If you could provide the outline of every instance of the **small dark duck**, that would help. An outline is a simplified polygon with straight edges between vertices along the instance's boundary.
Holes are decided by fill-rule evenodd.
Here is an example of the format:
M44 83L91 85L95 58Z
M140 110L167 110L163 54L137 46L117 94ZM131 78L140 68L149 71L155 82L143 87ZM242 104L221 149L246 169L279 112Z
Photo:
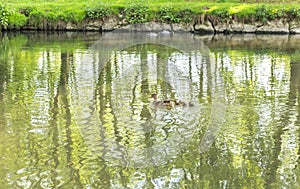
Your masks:
M154 101L153 102L154 105L159 106L171 107L178 106L189 106L191 107L195 105L191 102L187 103L180 100L179 101L175 100L163 100L161 101L157 100L157 94L152 94L151 97L152 97Z

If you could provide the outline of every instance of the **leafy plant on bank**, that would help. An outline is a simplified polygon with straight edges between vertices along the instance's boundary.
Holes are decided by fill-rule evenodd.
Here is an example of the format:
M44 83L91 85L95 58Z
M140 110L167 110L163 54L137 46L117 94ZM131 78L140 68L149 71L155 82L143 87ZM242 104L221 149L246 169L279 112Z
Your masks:
M188 23L192 22L193 20L193 12L191 10L187 9L185 10L179 11L178 13L178 17L181 17L181 22Z
M12 11L10 15L8 17L8 25L14 27L21 27L26 25L27 21L27 17L25 15L15 11Z
M29 23L34 24L32 25L37 26L41 25L41 24L45 19L44 13L43 12L38 10L33 10L35 11L30 12L29 19Z
M37 26L41 25L54 24L61 20L67 22L79 23L85 18L95 19L108 17L113 14L122 14L130 24L145 22L152 19L158 21L169 23L180 23L178 22L188 23L193 22L194 16L205 15L211 15L219 21L230 19L240 19L247 22L258 21L265 22L272 19L285 18L292 20L296 18L300 21L300 6L296 4L272 4L264 2L264 4L240 3L241 2L257 2L254 0L217 0L204 3L207 1L188 1L180 0L172 2L164 0L155 1L137 0L126 1L122 0L117 2L100 0L98 4L93 1L83 1L75 0L76 2L69 0L62 2L59 0L47 1L47 4L42 1L29 0L20 4L14 2L8 5L4 4L0 5L0 26L21 26L25 24L33 25ZM15 9L20 11L13 11ZM5 2L11 2L9 0Z
M147 21L148 11L148 7L147 7L143 5L135 5L124 9L124 12L126 20L131 24L140 23L146 22Z
M286 13L286 11L284 9L275 7L268 6L264 4L257 6L255 13L255 15L256 19L262 21L262 22L266 22L268 20L272 20L278 18L283 18L287 16Z
M292 15L297 18L300 14L300 10L298 13L297 9L292 9L282 8L282 6L278 6L262 4L256 5L251 5L241 4L243 5L229 6L220 6L214 7L211 9L207 11L207 14L215 17L222 21L223 20L234 18L243 19L250 21L253 20L260 21L264 23L268 21L268 20L272 20L282 18L286 18Z
M27 17L29 17L31 13L32 12L37 9L35 7L31 7L29 6L27 7L21 8L19 11L19 12Z
M88 19L89 18L96 19L100 18L104 18L110 15L111 13L112 15L112 11L108 9L110 8L103 6L99 6L101 7L90 7L86 8L85 13Z
M269 16L268 11L269 11L267 7L265 5L261 5L256 8L255 16L257 20L261 20L262 22L266 22L268 20Z
M85 10L76 10L68 9L61 12L62 21L63 20L68 22L69 21L76 23L80 23L86 16Z
M290 7L287 11L286 9L286 13L288 16L286 17L292 18L290 19L295 18L296 18L300 19L300 8L291 7L291 9Z
M220 19L220 20L224 20L230 17L231 16L229 12L229 7L224 6L224 7L222 6L220 7L214 8L206 13L208 13L208 14L216 17Z
M175 12L173 7L165 7L161 8L158 12L158 17L160 20L160 21L168 23L179 23L181 21L181 17L176 13Z
M177 23L181 22L188 23L192 22L193 18L193 14L194 14L190 9L176 10L172 7L167 7L169 6L161 8L158 12L158 20L163 22L170 23Z
M5 5L0 5L0 27L2 26L6 26L8 25L8 21L10 20L8 20L10 13L10 12Z

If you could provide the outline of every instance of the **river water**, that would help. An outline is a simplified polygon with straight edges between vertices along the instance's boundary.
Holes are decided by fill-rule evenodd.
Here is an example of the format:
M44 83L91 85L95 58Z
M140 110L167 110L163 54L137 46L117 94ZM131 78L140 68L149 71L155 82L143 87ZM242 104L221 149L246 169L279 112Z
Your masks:
M300 123L300 35L233 35L199 36L191 34L155 33L57 33L12 33L0 34L0 188L208 188L299 188L300 171L299 167ZM152 94L157 94L157 102L152 98Z

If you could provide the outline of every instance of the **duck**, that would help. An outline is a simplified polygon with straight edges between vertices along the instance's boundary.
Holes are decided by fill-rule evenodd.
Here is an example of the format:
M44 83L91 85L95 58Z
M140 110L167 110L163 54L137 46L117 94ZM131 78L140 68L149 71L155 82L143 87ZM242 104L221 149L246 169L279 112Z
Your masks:
M176 105L180 106L184 106L188 105L184 102L180 100L178 101L176 101Z
M159 106L174 107L176 105L176 101L172 100L166 100L158 101L157 98L157 94L152 94L151 97L152 97L154 101L153 102L154 105Z
M190 102L189 101L188 106L193 107L194 107L194 103Z
M166 100L158 101L157 98L157 94L152 94L151 97L152 97L154 101L153 102L154 105L161 106L171 107L178 106L189 106L191 107L195 105L191 102L186 103L186 102L179 100L180 101L174 100Z

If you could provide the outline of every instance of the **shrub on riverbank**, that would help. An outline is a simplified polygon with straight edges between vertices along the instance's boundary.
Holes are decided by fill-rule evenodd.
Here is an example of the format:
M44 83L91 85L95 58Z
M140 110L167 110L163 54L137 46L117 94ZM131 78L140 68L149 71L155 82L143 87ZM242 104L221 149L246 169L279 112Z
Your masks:
M54 1L44 3L36 1L21 3L17 3L12 0L6 5L0 5L0 27L20 28L26 26L55 29L59 28L59 24L68 22L79 25L86 20L107 18L112 16L116 16L130 24L152 21L158 21L168 23L192 23L200 17L210 17L220 22L224 22L230 20L236 20L244 22L259 21L264 23L270 20L283 18L292 20L293 19L299 20L300 16L300 4L261 4L239 3L239 0L233 1L236 3L216 3L219 2L226 2L226 0L212 2L187 1L181 0L169 2L162 0L155 0L150 2L132 1L128 2L125 0L116 2L112 1L102 0L101 3L93 3L93 1L76 1L72 2L68 1L64 2L52 0Z
M0 26L4 26L8 25L8 21L10 20L8 20L10 13L10 12L5 5L0 5Z

